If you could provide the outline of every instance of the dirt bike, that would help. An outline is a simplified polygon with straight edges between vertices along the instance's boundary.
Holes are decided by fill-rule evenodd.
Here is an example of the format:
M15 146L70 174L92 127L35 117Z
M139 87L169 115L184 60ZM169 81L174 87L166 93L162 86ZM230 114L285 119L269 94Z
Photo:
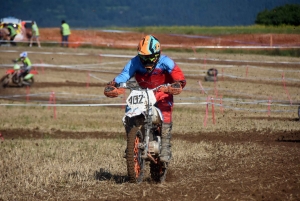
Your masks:
M160 161L161 141L162 114L160 110L154 105L157 101L154 92L164 84L153 89L143 89L139 87L136 81L129 81L125 83L120 83L119 88L123 88L130 89L131 92L126 101L127 105L125 114L122 120L127 132L127 147L126 152L127 170L130 182L133 183L139 183L143 181L145 170L146 162L150 162L150 172L152 180L156 182L161 182L165 181L168 167L168 163L162 162Z
M22 79L19 75L23 72L20 66L21 65L15 64L13 68L6 71L6 75L4 75L1 79L1 83L4 88L9 86L9 84L13 84L19 86L19 87L26 86L31 86L34 82L34 75L39 73L36 72L38 71L32 70L26 75Z

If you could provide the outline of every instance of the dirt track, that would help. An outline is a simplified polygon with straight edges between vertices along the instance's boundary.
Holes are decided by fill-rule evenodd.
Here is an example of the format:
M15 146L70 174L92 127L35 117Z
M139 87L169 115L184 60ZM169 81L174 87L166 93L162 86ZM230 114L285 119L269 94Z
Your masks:
M219 167L211 169L185 169L176 170L171 167L166 180L166 184L163 188L159 185L154 184L150 181L146 181L138 186L140 187L134 191L136 195L142 195L145 188L155 192L155 200L215 200L219 195L221 200L300 200L299 189L299 169L297 168L300 162L299 152L300 148L300 132L281 132L275 133L271 131L266 131L260 136L256 130L251 132L241 133L216 134L208 133L197 133L185 135L173 133L173 140L181 140L196 143L206 142L215 144L224 143L228 146L232 146L238 144L247 146L254 143L265 148L263 156L264 160L259 164L252 164L253 168L249 167L244 167L240 163L244 160L243 156L238 160L229 158L217 159L222 164L235 169L234 173ZM74 132L64 132L54 130L46 135L37 128L34 130L0 130L5 140L24 139L76 139L112 139L120 137L120 133L82 132L78 133ZM135 187L128 184L128 178L124 175L114 175L109 172L100 170L95 172L95 179L104 182L114 181L118 186L114 188L123 188L125 184L127 191L132 191ZM106 200L153 200L153 195L144 197L134 198L129 195L125 196L116 194L112 196L108 196ZM180 184L185 178L194 177L196 178L203 174L200 180L186 181ZM290 153L290 155L272 153L273 147L286 153ZM264 186L271 186L266 190L259 190L259 185ZM97 197L102 195L97 193L94 199L87 200L98 200ZM82 191L83 189L78 186L74 191ZM234 182L234 180L239 181L243 176L242 183ZM92 186L88 188L97 190L97 186ZM61 194L61 189L52 189ZM292 154L287 150L298 150ZM289 119L283 121L296 121L296 119ZM287 199L287 195L292 195L292 199ZM48 197L38 197L38 199L45 199ZM201 161L211 166L209 162ZM82 195L89 195L86 191ZM55 193L50 197L56 197ZM268 120L272 121L273 117ZM35 146L39 146L37 142ZM171 184L171 188L167 187Z
M140 189L143 187L147 188L151 185L150 189L156 192L156 200L216 200L220 195L220 200L238 200L242 199L267 200L299 200L300 196L299 191L300 187L299 182L299 174L298 164L300 164L300 132L275 132L271 130L261 131L254 131L223 133L207 133L203 132L186 134L173 133L173 140L181 140L194 143L199 143L204 142L216 144L221 143L227 144L228 146L237 144L246 145L250 143L254 143L262 147L266 150L270 150L274 147L284 150L292 155L280 155L270 152L264 154L264 158L273 161L264 167L255 164L254 168L242 168L235 159L220 159L230 167L236 166L235 172L230 175L223 175L223 171L227 171L221 169L205 170L205 172L198 170L175 170L171 168L168 174L166 182L172 185L171 189L166 188L166 192L160 192L160 186L146 181L140 185ZM124 137L122 133L102 132L69 132L57 130L53 130L45 133L38 128L33 130L15 129L0 129L1 137L5 140L0 143L16 139L28 139L32 140L39 139L110 139L120 138L120 135ZM103 182L113 181L118 185L127 185L128 179L125 175L114 175L109 172L95 171L95 179ZM85 87L85 83L56 83L49 86L49 83L35 83L37 88L50 87L60 87L64 86L75 87ZM187 173L191 176L199 177L199 174L211 175L210 177L204 176L200 180L187 182L182 185L174 185L180 183ZM267 121L300 121L294 118L286 119L288 118L269 117ZM257 185L271 185L270 190L264 191L259 191ZM243 184L235 182L228 184L230 180L238 179L240 177L245 177ZM135 200L129 196L119 196L118 200L130 199ZM141 197L137 200L153 200L152 198L146 197ZM286 179L281 183L277 178ZM77 191L83 190L79 187L73 190ZM293 195L291 199L286 199L288 195ZM297 150L293 154L288 150ZM138 190L136 194L142 194L141 190ZM48 197L39 197L40 200ZM88 200L99 200L97 198ZM61 192L57 188L56 192ZM111 198L107 200L116 200ZM183 192L187 197L183 196ZM15 91L20 90L16 88Z

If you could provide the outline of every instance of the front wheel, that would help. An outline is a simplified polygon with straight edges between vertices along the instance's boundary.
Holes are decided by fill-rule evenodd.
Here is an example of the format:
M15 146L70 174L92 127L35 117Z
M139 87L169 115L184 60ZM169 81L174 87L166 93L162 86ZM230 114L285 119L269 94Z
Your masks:
M155 163L151 161L150 164L150 171L151 177L154 182L161 183L165 181L167 173L168 165L168 163L160 162L159 158L157 161L157 163Z
M139 148L139 143L143 143L143 135L141 130L137 127L133 127L128 134L127 139L127 147L126 154L127 166L127 170L129 178L130 183L138 183L142 182L144 169L145 159L142 158L142 154L143 150Z

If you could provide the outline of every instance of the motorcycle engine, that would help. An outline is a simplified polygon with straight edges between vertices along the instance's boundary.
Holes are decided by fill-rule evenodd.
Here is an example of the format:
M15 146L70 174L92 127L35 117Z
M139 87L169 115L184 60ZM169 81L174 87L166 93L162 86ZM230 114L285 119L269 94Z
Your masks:
M149 143L148 150L151 155L156 155L160 153L160 142L156 141L150 141Z

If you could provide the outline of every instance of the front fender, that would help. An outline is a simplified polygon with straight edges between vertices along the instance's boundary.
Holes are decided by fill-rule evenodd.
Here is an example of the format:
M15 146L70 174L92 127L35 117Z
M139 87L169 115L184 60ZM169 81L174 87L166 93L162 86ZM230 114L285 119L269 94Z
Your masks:
M141 110L138 108L133 108L135 109L129 108L130 109L126 111L125 116L127 116L131 118L132 117L137 116L141 114L143 114Z
M6 74L13 74L15 71L16 70L10 69L6 71Z
M139 115L143 114L142 111L137 108L133 109L127 106L126 109L125 114L122 119L123 125L126 126L126 117L130 118L139 116Z

